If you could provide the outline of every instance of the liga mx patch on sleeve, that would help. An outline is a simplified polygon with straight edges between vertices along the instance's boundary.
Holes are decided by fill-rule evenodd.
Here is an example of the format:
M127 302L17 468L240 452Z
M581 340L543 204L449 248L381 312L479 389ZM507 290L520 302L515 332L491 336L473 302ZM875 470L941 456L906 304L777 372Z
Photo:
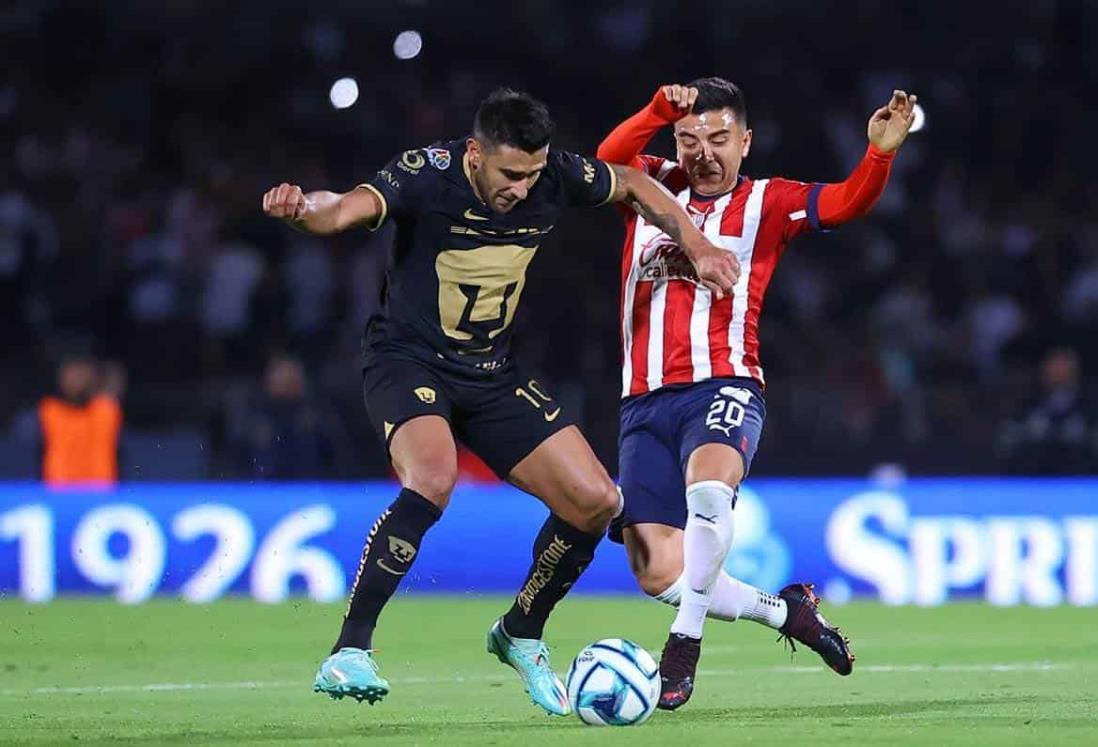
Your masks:
M451 163L451 155L448 150L440 148L428 148L427 153L428 159L431 165L437 169L442 170L448 169Z

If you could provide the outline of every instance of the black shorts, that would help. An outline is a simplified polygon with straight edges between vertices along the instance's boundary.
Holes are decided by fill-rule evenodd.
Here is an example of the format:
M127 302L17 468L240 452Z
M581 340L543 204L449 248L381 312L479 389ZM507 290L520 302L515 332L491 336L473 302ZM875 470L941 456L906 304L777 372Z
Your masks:
M404 422L422 415L440 415L448 420L456 437L483 460L500 478L506 479L513 468L547 438L573 423L549 393L534 379L526 375L512 362L490 373L475 370L463 371L445 360L433 365L400 350L388 347L369 351L363 361L363 385L366 408L372 423L388 449L394 434Z

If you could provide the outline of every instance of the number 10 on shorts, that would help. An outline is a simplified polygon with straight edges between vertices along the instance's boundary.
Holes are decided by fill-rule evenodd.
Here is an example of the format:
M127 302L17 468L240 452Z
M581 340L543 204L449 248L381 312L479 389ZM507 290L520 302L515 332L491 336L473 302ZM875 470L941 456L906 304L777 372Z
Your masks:
M540 386L535 380L532 379L528 382L526 387L517 387L515 390L515 396L520 397L524 399L535 408L541 410L544 404L552 403L552 399ZM545 410L543 414L546 421L551 422L556 419L560 412L560 407L556 406L551 410Z

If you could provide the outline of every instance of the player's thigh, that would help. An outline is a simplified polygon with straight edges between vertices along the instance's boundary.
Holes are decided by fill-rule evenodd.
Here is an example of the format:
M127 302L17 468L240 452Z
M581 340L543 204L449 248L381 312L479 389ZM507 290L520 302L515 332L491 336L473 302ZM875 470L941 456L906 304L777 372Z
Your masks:
M367 412L376 432L383 442L402 484L441 506L445 506L456 479L456 450L450 424L453 408L448 388L441 376L423 363L394 354L370 352L363 370L363 389Z
M760 387L752 381L711 380L694 385L687 390L687 399L680 410L679 434L680 452L686 484L710 480L717 480L736 488L746 476L757 449L766 415L765 403Z
M604 531L617 511L620 500L617 490L605 469L576 425L570 425L550 436L514 466L507 477L511 483L542 500L552 512L569 524L583 531L594 533Z
M681 575L683 570L683 529L663 524L639 523L624 528L623 536L630 567L640 586L648 595L655 596L661 594L673 585Z
M474 395L468 390L462 392L460 405L455 416L455 429L459 437L501 477L539 498L558 516L574 526L586 531L603 531L617 509L618 497L612 481L579 430L544 386L515 367L497 378L493 386Z

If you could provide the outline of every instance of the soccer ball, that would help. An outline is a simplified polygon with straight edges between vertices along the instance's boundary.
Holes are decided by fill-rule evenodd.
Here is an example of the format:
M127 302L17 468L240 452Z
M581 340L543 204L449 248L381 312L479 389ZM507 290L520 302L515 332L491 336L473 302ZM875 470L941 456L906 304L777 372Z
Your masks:
M579 719L588 725L603 726L607 725L624 726L640 724L647 720L655 710L660 692L659 666L647 651L634 642L621 639L604 639L584 647L572 662L567 675L568 696L572 707Z

